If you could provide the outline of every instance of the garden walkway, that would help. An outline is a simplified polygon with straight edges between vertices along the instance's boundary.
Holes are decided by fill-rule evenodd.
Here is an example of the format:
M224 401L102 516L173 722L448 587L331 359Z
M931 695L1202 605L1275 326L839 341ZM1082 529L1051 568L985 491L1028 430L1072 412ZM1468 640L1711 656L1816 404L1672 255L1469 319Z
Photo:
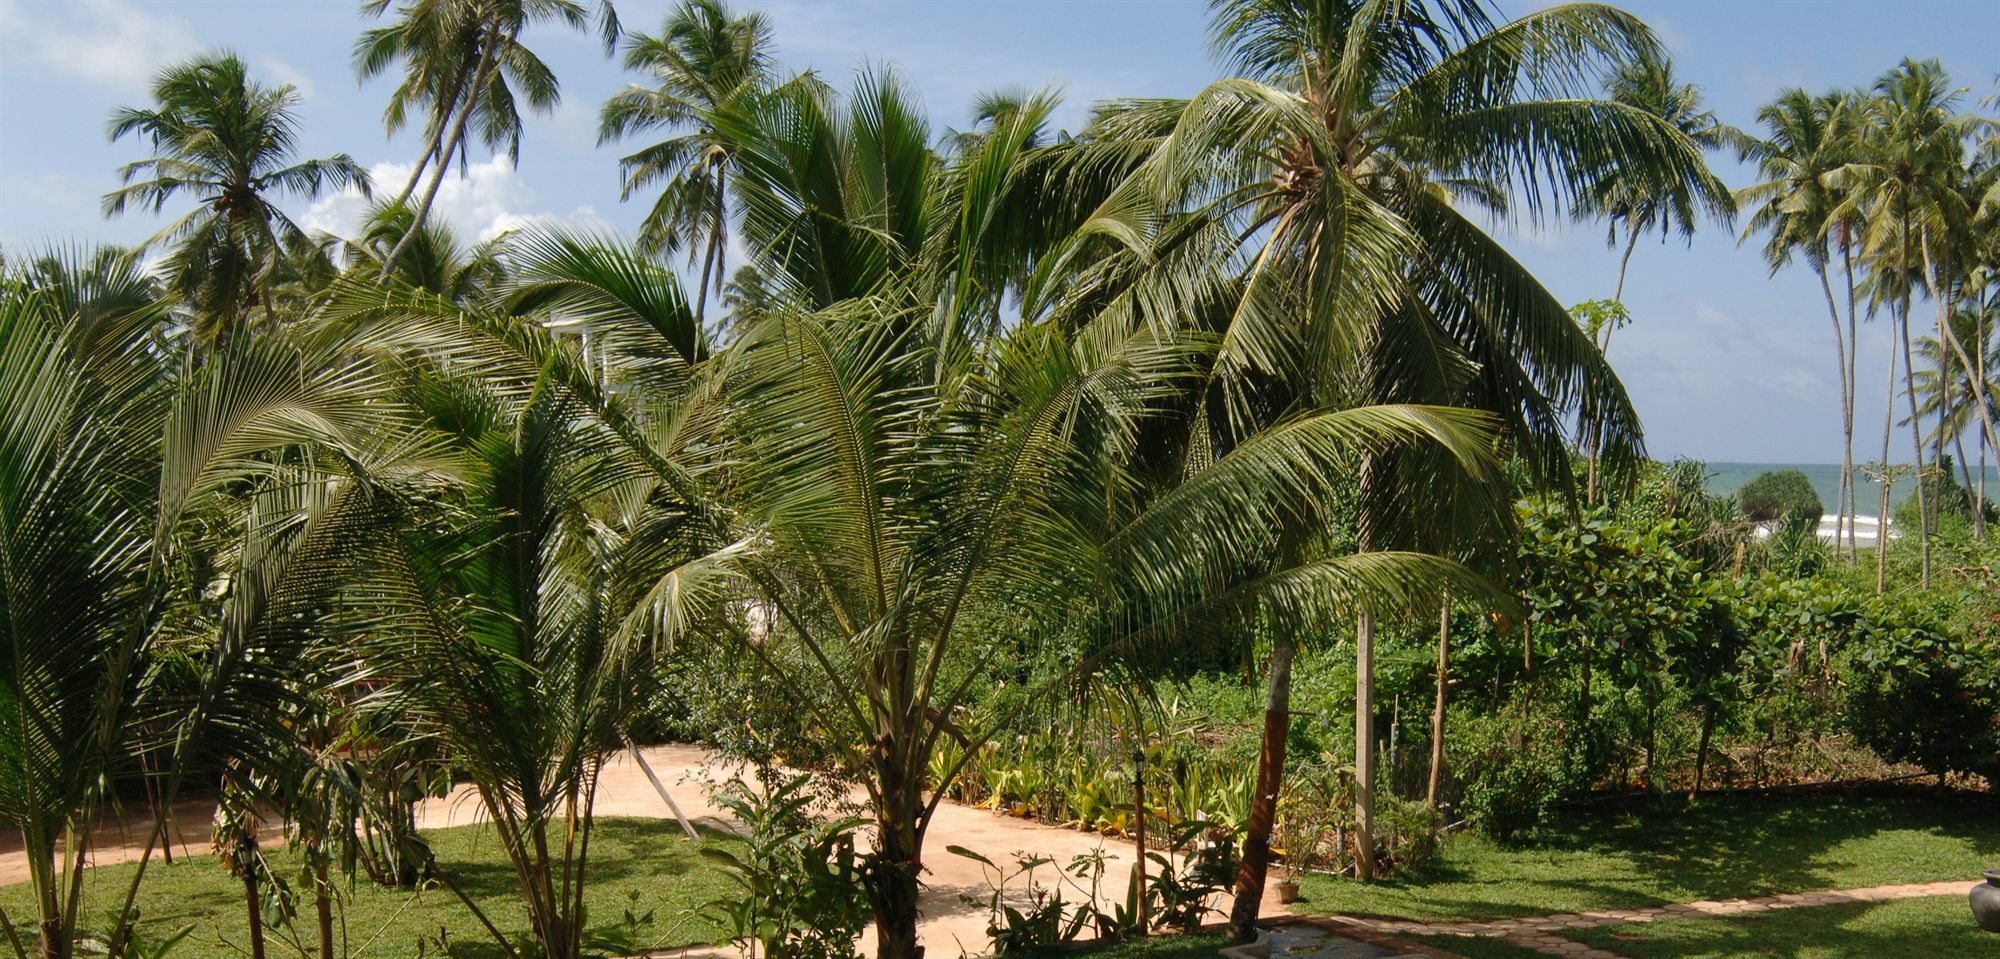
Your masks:
M1876 902L1934 896L1963 896L1976 884L1962 880L1879 886L1854 889L1781 894L1754 898L1705 901L1636 909L1609 910L1490 921L1433 923L1368 919L1340 916L1325 918L1332 926L1345 926L1385 935L1424 935L1498 938L1549 955L1583 959L1623 959L1615 953L1562 938L1559 934L1564 930L1698 916L1718 917L1851 902Z

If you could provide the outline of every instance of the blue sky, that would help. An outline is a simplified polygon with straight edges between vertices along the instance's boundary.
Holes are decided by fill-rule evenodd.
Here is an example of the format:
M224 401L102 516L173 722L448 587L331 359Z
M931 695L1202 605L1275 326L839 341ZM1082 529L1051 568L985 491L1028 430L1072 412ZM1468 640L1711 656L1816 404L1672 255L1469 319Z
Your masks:
M97 197L115 185L115 167L142 155L137 142L106 143L104 120L116 105L144 103L148 78L160 67L208 48L233 48L267 82L290 82L301 90L305 154L350 153L390 189L399 187L419 146L411 132L389 140L378 119L391 82L356 83L347 52L362 23L353 0L0 0L0 32L9 38L0 61L0 243L11 249L70 239L135 243L160 225L146 215L102 220ZM1710 226L1692 244L1641 242L1624 296L1637 321L1616 338L1610 353L1645 418L1652 453L1724 461L1829 462L1839 459L1839 420L1831 332L1817 284L1803 270L1769 277L1754 247L1738 248L1732 229ZM1090 0L989 2L737 0L770 15L785 64L844 79L863 63L889 62L918 85L938 128L963 124L966 107L979 90L1056 86L1068 95L1062 123L1077 125L1091 100L1128 95L1187 95L1217 75L1207 55L1205 7L1199 2ZM2000 2L1701 0L1622 3L1653 26L1674 53L1682 77L1702 85L1723 120L1748 126L1757 107L1784 87L1862 86L1906 55L1940 58L1973 100L1995 91ZM466 233L488 233L536 216L631 232L644 206L618 202L617 145L596 146L597 105L629 80L591 38L544 28L528 38L563 80L563 104L552 116L530 118L518 169L481 156L466 180L447 183L439 208ZM1598 225L1497 231L1566 303L1609 295L1617 266ZM1871 324L1863 335L1860 422L1880 428L1887 343L1883 324ZM351 225L361 200L337 197L287 205L303 223L340 232ZM663 0L619 0L626 26L655 32L669 5ZM1733 187L1749 183L1751 171L1719 156L1718 168ZM1519 13L1531 5L1506 1L1503 12Z

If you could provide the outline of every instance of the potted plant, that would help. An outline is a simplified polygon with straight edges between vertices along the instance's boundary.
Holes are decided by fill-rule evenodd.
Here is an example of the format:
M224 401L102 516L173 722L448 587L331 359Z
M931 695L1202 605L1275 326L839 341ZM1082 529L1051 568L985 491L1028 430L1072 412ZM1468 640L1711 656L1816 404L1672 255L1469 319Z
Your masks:
M1275 885L1279 902L1288 905L1297 901L1300 888L1299 880L1308 867L1309 848L1313 840L1312 831L1305 827L1307 819L1298 808L1280 808L1280 815L1273 833L1282 851L1283 878Z

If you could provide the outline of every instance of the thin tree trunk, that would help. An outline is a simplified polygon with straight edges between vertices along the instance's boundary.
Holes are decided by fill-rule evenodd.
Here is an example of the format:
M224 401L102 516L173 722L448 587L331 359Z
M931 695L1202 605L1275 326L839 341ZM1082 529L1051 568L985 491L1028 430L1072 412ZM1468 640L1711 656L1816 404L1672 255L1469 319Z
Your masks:
M1931 578L1931 548L1929 531L1931 520L1926 492L1928 480L1925 452L1914 384L1914 369L1908 321L1909 293L1906 287L1900 301L1898 331L1904 366L1904 389L1910 420L1911 435L1913 443L1915 486L1921 559L1921 582L1924 589L1929 589Z
M1834 543L1837 556L1851 505L1852 439L1854 412L1852 402L1853 393L1848 377L1847 344L1842 330L1839 312L1824 265L1817 265L1813 268L1820 281L1826 298L1835 335L1842 405L1844 446L1841 479L1837 489L1836 520Z
M488 41L482 49L473 81L459 110L449 138L441 148L429 182L408 231L402 236L384 259L378 280L385 280L391 275L394 266L423 227L445 174L452 165L450 161L462 142L470 119L497 65L496 47L500 40L495 29L488 28Z
M1894 423L1895 375L1897 367L1897 353L1892 332L1888 352L1890 363L1888 372L1881 465L1879 516L1876 527L1876 591L1879 596L1886 592L1886 575L1889 538L1891 489L1894 477L1890 462Z
M1717 703L1710 701L1704 705L1703 722L1698 747L1694 781L1688 797L1690 803L1697 799L1701 791L1705 769L1705 762L1717 716Z
M1931 271L1926 269L1926 281L1930 286L1931 295L1938 305L1940 338L1967 370L1980 369L1983 375L1971 377L1972 387L1982 426L1990 442L2000 449L2000 426L1996 426L1992 405L1983 374L1985 349L1983 340L1978 344L1981 354L1977 363L1969 356L1948 320L1949 306L1944 289L1930 278ZM1927 266L1930 259L1928 238L1924 242Z
M1853 472L1853 454L1858 406L1858 356L1859 350L1857 308L1857 298L1852 265L1852 250L1846 226L1841 225L1841 243L1847 302L1847 340L1849 344L1846 366L1847 390L1845 404L1848 414L1843 457L1846 466L1843 475L1849 509L1847 520L1849 565L1858 564L1858 540L1855 527L1858 514L1858 495Z
M464 76L460 73L454 73L447 95L438 102L427 128L427 145L404 187L397 196L393 206L400 206L407 203L422 175L432 160L439 158L442 150L442 141L448 120L459 108L458 98L463 88Z
M266 959L265 937L261 915L261 897L258 891L258 882L253 874L242 879L244 888L250 940L250 959Z
M315 864L315 905L317 913L320 954L321 959L335 959L334 924L331 889L326 852L323 848L314 852Z
M1450 600L1448 595L1441 604L1435 688L1435 698L1431 729L1432 749L1426 797L1428 808L1434 823L1437 817L1446 753L1444 739L1449 673L1450 623Z
M1294 647L1289 636L1276 636L1272 644L1266 708L1255 786L1234 888L1234 899L1228 928L1231 938L1244 941L1253 938L1270 860L1270 839L1275 822L1277 801L1283 782L1289 726L1289 704Z
M1374 692L1373 686L1375 625L1371 614L1363 610L1357 618L1356 643L1357 668L1356 672L1355 815L1354 841L1357 879L1366 882L1374 878L1374 854L1373 831L1375 758L1373 724Z
M1633 228L1628 219L1628 241L1621 257L1618 275L1614 290L1613 301L1622 304L1622 292L1627 273L1627 268L1634 251L1639 234L1637 230ZM1600 351L1607 351L1610 337L1613 327L1607 324Z

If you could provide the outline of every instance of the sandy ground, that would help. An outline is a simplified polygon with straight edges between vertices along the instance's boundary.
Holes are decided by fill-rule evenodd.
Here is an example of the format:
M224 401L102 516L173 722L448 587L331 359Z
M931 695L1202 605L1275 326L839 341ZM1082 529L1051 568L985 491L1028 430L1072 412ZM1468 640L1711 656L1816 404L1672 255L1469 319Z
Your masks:
M984 866L944 850L946 845L958 845L1007 866L1021 853L1035 853L1065 864L1074 856L1103 849L1109 861L1105 894L1121 899L1133 854L1132 843L996 815L989 810L946 803L940 805L927 835L921 937L934 959L986 953L986 908L961 901L967 894L984 900L991 888ZM645 759L684 813L698 824L720 829L735 829L733 817L707 802L703 782L728 776L699 749L683 745L645 748ZM629 754L621 754L603 770L594 807L598 816L671 818L670 810ZM148 823L144 808L131 808L100 828L94 841L93 863L106 864L135 860L143 848ZM446 797L425 802L417 811L420 828L439 828L476 823L486 818L475 793L463 786ZM190 799L175 805L175 855L207 854L212 803ZM26 881L29 876L18 835L0 832L0 885ZM1281 914L1285 909L1268 896L1262 908L1265 915ZM863 955L873 954L873 930L862 938Z

